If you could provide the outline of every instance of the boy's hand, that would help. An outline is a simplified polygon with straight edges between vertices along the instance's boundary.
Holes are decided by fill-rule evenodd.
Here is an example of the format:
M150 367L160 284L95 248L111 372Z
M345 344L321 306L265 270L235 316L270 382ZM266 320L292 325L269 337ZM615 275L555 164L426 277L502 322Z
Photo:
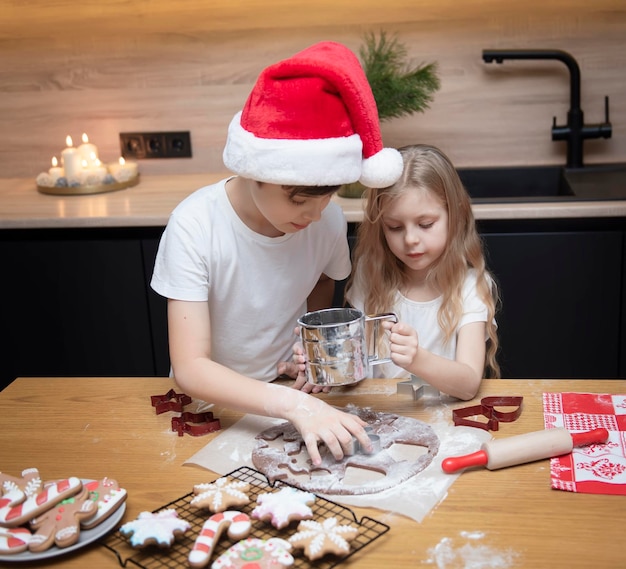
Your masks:
M417 333L414 328L402 322L392 323L394 322L385 321L380 324L389 332L390 352L390 356L394 364L405 369L411 366L418 353L419 343Z
M329 392L331 388L327 386L324 387L311 384L307 382L306 377L305 360L304 351L301 342L299 341L293 345L292 350L293 354L292 358L292 362L279 362L277 369L278 375L286 375L296 380L292 388L300 390L306 393L312 393ZM299 335L299 327L294 330L295 335Z
M351 445L353 435L367 452L371 452L371 442L363 427L367 424L357 416L337 409L314 397L301 393L297 405L287 417L301 433L313 465L317 466L322 462L318 447L319 442L325 444L336 460L341 460L345 452Z

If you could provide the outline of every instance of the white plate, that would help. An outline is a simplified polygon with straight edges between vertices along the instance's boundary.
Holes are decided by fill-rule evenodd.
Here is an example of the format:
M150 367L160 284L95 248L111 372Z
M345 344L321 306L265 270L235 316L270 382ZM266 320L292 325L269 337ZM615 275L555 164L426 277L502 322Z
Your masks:
M78 541L73 545L63 548L59 548L54 545L50 548L42 552L34 553L29 551L13 554L0 555L0 562L37 561L60 556L83 547L97 540L105 535L115 528L123 516L126 508L125 501L115 512L93 529L80 531ZM84 484L92 480L83 480Z

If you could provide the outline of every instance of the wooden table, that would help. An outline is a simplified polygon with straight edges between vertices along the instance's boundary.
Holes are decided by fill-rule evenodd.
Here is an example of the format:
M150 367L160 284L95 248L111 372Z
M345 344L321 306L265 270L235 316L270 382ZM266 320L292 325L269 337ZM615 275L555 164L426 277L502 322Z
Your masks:
M129 493L124 520L134 519L141 511L155 509L190 492L193 485L217 478L216 474L182 463L210 441L216 434L194 437L187 435L180 437L171 430L171 412L156 416L149 396L165 393L173 386L168 378L19 378L0 393L0 471L17 475L26 467L37 467L45 479L75 476L86 478L115 477ZM359 518L365 514L388 524L392 529L340 566L377 569L385 566L415 567L425 563L440 568L464 567L463 562L445 562L436 555L451 549L462 558L461 544L467 543L475 549L465 557L480 555L493 560L487 567L623 568L625 556L623 529L626 525L626 497L579 494L550 490L548 460L494 471L475 469L462 474L439 505L420 524L399 515L368 509L352 508ZM523 415L515 422L502 425L495 438L543 429L541 394L547 391L571 391L605 393L626 393L626 380L553 380L485 380L477 400L486 395L524 395ZM432 403L396 394L393 383L382 380L367 380L347 393L336 393L326 396L335 405L356 404L426 420L472 402ZM80 569L120 566L111 552L96 544L51 560L46 565ZM215 409L224 429L233 424L241 415L230 411ZM20 562L16 567L41 567ZM498 560L511 553L511 562Z

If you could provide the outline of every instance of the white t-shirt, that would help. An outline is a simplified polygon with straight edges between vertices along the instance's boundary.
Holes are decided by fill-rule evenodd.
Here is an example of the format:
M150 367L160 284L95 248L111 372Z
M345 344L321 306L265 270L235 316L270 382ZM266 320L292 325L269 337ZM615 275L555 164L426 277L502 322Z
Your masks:
M291 359L297 321L306 311L306 300L322 273L335 280L347 278L351 269L347 236L347 223L339 206L332 202L323 210L321 219L301 231L273 238L256 233L243 223L234 210L227 196L225 187L226 180L199 189L180 203L172 213L160 242L151 283L152 288L161 295L171 299L203 302L208 301L211 321L211 359L247 376L266 381L275 380L277 363Z
M486 322L488 314L487 306L477 294L476 285L476 273L474 269L469 269L462 290L463 313L455 331L448 343L444 345L444 334L437 320L438 312L442 302L442 296L429 301L419 302L408 299L398 292L395 298L393 309L399 320L412 326L417 332L420 347L440 356L453 360L456 356L457 336L459 331L464 325L474 322ZM372 375L376 377L398 378L411 376L409 372L392 363L373 366ZM361 285L357 278L347 300L351 305L363 312L364 306L364 298Z

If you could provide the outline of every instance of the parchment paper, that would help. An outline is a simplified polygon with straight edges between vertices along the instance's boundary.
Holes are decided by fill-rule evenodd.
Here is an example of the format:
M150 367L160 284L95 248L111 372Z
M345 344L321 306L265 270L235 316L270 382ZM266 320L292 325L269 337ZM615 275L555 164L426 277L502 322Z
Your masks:
M446 497L448 490L460 474L445 474L441 468L442 460L449 457L466 454L477 451L482 443L492 438L488 432L477 428L457 426L437 422L429 423L440 438L440 449L438 454L426 469L407 481L393 488L379 493L354 496L335 495L323 496L330 500L346 505L375 508L384 511L398 513L419 522L439 503ZM284 422L282 419L274 419L253 415L246 415L231 427L227 429L187 460L184 464L194 464L222 475L226 474L242 466L254 467L251 461L251 454L256 444L255 436L270 426Z

